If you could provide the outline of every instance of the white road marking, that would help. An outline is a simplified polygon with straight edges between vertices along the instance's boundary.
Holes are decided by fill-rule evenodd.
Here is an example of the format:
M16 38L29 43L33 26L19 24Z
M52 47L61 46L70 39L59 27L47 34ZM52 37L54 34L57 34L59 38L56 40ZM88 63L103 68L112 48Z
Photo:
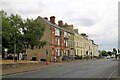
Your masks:
M108 79L109 80L113 77L112 76L117 72L115 71L113 71L110 75Z

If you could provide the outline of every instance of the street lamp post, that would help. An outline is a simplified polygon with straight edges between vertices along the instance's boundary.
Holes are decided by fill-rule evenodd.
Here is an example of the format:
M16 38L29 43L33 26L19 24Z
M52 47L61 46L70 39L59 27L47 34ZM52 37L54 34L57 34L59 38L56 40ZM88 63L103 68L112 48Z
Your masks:
M13 59L15 62L15 58L16 50L16 43L15 32L14 35L14 41L15 39L14 46L14 55Z
M8 58L7 57L5 54L6 54L7 54L8 50L8 49L6 48L4 49L5 53L4 55L5 55L4 57Z
M16 50L16 42L14 45L14 55L13 59L15 62L15 58Z
M8 50L7 48L4 49L6 53Z

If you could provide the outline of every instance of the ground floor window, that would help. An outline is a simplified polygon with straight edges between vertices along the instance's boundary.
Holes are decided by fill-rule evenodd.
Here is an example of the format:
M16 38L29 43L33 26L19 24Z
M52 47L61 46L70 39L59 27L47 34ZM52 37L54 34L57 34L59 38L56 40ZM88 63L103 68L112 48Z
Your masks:
M86 55L88 55L88 51L86 51Z
M78 55L79 51L80 50L76 49L76 55Z
M92 56L92 51L91 54Z
M81 49L81 54L82 56L83 52Z

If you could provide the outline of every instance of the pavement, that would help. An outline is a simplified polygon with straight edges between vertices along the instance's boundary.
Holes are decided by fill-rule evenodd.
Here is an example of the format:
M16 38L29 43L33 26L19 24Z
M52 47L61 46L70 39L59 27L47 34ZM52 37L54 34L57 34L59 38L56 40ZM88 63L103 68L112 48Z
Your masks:
M22 60L14 60L16 61L12 60L0 60L0 64L10 64L23 63L38 63L38 61L34 61Z
M68 63L67 62L63 64L62 63L58 63L57 62L58 66L53 66L55 67L52 66L48 68L42 68L40 70L40 68L37 70L25 72L14 74L6 75L2 77L4 78L118 78L118 61L110 59L98 59L100 60L96 60L82 61L76 61ZM46 66L48 67L48 65L44 65ZM110 80L112 79L108 79Z
M18 61L16 62L12 60L3 60L1 64L0 62L1 65L2 63L2 74L3 76L13 74L25 72L32 71L36 70L41 69L52 67L59 66L70 63L74 63L78 62L78 60L74 61L65 62L59 63L51 63L47 65L46 66L45 62L31 61Z

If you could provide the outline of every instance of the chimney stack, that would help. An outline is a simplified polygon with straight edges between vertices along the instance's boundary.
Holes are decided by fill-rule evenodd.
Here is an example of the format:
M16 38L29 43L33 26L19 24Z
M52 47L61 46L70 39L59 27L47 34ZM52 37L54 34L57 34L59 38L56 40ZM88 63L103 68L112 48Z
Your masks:
M55 24L55 16L51 16L50 18L50 22L54 24Z
M78 29L74 29L75 32L78 33Z
M46 17L43 18L46 20L48 20L48 18Z
M61 20L58 21L58 26L62 27L63 25L63 21Z

